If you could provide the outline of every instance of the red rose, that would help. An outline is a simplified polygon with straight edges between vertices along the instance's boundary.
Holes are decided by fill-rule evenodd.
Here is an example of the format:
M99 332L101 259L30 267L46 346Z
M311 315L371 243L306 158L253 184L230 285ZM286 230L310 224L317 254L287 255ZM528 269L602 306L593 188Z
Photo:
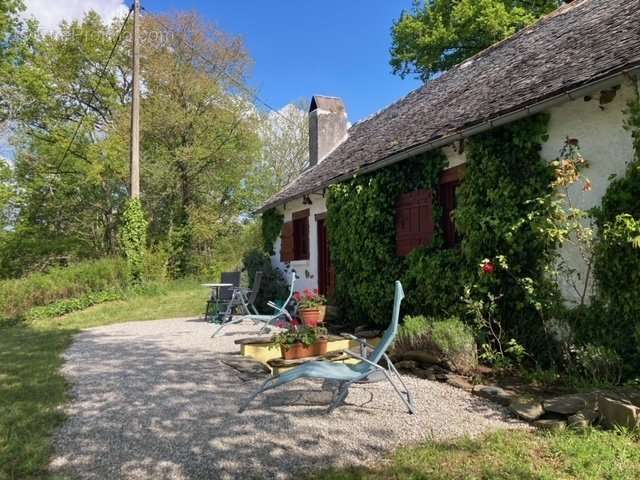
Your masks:
M301 296L300 292L295 292L294 294L294 298L298 303L302 298L302 294Z
M490 274L494 273L495 269L495 265L491 262L486 262L482 267L483 272L489 274Z

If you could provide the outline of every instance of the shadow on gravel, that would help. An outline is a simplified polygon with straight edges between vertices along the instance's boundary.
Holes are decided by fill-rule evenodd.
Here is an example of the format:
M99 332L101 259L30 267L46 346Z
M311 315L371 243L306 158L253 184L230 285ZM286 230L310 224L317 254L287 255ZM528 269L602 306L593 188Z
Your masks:
M221 360L238 355L228 352L214 352L215 340L210 340L208 326L185 322L168 331L158 331L146 325L139 334L129 335L118 329L87 331L78 336L68 352L65 373L74 385L74 399L69 408L69 418L56 437L56 453L49 468L55 473L70 474L79 479L149 478L154 479L285 478L299 470L320 469L339 465L341 459L357 459L372 452L382 454L390 449L387 443L390 428L385 420L388 416L405 416L408 423L416 420L405 413L400 403L383 406L373 400L380 385L362 386L355 401L349 396L347 405L327 417L326 410L331 393L322 390L319 383L302 382L258 398L244 415L236 413L239 403L256 388L263 378L248 380ZM474 414L504 420L503 413L492 408L487 402L471 400L467 406ZM350 418L354 411L367 422L367 434L355 436ZM184 341L187 337L196 339L191 342Z

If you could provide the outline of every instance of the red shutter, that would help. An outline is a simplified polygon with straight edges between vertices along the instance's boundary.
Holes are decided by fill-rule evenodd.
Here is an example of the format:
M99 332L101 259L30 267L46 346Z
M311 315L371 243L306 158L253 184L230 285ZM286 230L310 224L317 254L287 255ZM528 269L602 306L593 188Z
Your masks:
M399 256L405 256L418 247L430 245L433 239L434 228L432 206L432 190L421 190L400 195L396 202L396 218L395 222L396 232L396 254Z
M294 254L294 233L293 222L287 222L282 225L281 239L280 260L284 262L289 262L293 260Z

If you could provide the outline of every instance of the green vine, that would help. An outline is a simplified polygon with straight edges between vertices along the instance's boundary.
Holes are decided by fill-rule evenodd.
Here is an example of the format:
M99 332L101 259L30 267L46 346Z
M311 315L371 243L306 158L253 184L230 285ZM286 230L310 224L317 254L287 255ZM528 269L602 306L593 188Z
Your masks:
M624 176L611 182L603 198L602 207L595 212L600 234L596 242L594 268L597 289L595 298L588 318L589 323L582 328L584 340L614 349L623 358L627 360L627 374L637 375L637 371L640 367L640 304L637 292L640 281L640 99L637 95L635 100L629 105L625 128L631 132L634 141L635 157L629 164Z
M266 210L262 215L262 221L261 225L263 249L267 254L272 255L276 254L273 247L276 240L280 234L284 220L284 216L275 209Z
M555 244L542 236L528 224L527 219L544 207L533 200L550 192L553 175L552 168L540 156L541 145L545 140L548 116L538 115L474 137L467 142L467 171L460 191L455 218L463 237L462 248L445 249L441 232L437 232L432 246L416 250L403 259L395 256L395 199L402 193L424 188L436 190L447 157L440 151L432 151L415 159L330 187L327 201L329 233L337 276L337 299L350 320L359 323L386 323L393 293L391 280L400 278L405 286L406 298L403 308L404 313L443 317L467 312L466 304L462 300L466 286L472 285L474 294L500 298L495 308L497 320L518 340L536 338L542 327L542 310L555 299L556 291L545 275ZM494 259L497 266L489 275L479 266ZM440 218L441 210L434 197L434 218ZM528 348L540 347L532 342L525 342Z
M537 228L530 219L549 216L550 210L548 203L536 201L552 193L553 169L540 155L541 145L547 140L548 114L539 114L473 137L468 142L466 176L460 190L455 215L456 224L463 237L463 254L468 274L472 279L467 288L465 301L476 318L485 309L493 331L501 331L500 335L489 335L487 341L494 343L504 335L506 340L512 338L525 346L528 351L539 354L546 350L545 319L557 301L558 295L557 287L547 273L555 257L556 243Z
M368 175L357 177L352 180L330 187L327 202L327 215L332 257L337 272L336 298L348 319L354 323L372 323L383 325L388 321L388 313L393 297L393 281L405 275L417 252L403 259L396 256L395 233L393 226L395 221L395 202L399 194L422 189L435 189L446 160L442 152L434 151ZM421 303L415 290L406 284L407 305L415 306ZM436 249L442 245L442 235L438 232L430 249ZM412 285L420 282L418 273L413 270ZM440 210L434 197L434 214L438 219Z
M127 260L129 273L134 282L139 283L143 282L144 264L144 260L146 245L147 222L145 218L141 203L139 199L133 199L128 202L122 216L122 225L119 233L120 241L124 255Z

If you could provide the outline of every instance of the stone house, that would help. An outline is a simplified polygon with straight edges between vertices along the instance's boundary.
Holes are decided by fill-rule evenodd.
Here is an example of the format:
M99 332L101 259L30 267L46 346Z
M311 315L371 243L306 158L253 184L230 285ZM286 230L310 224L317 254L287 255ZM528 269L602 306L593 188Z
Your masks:
M621 175L634 156L632 134L624 129L625 111L629 101L638 95L640 71L640 8L635 0L579 0L565 5L524 30L476 55L369 118L349 126L344 102L336 97L313 96L310 106L310 166L297 178L263 205L260 212L275 208L284 214L284 227L274 247L273 264L284 270L294 268L300 277L299 288L318 288L323 294L331 293L335 280L327 235L325 193L330 185L387 167L433 149L442 149L449 162L442 175L438 192L443 218L433 219L429 199L418 191L399 198L396 204L396 230L397 254L402 255L429 242L434 223L440 222L446 242L456 243L456 231L449 214L455 207L455 189L464 179L464 139L539 112L550 113L549 138L543 146L542 157L550 162L557 158L566 138L579 138L582 153L591 163L586 173L594 187L588 196L572 192L579 207L587 209L599 204L613 175ZM566 262L578 271L585 268L576 252L566 249L562 253ZM563 285L564 294L569 297L573 293Z

